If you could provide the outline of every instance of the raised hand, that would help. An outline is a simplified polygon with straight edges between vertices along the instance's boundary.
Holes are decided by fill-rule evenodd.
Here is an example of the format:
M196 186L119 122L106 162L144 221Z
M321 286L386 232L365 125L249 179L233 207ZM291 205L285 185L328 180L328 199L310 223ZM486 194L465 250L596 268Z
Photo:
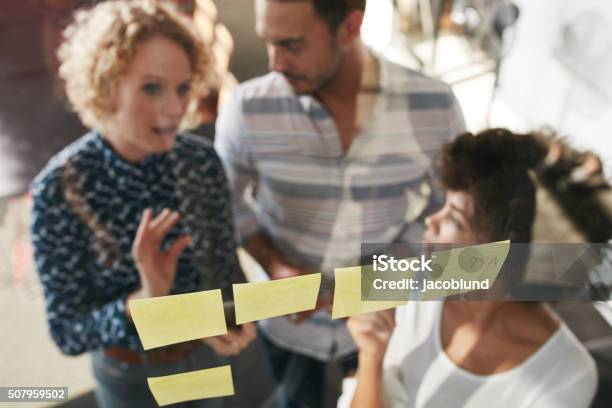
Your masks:
M176 273L179 256L191 242L191 238L188 234L181 236L174 241L168 251L162 251L161 247L163 240L180 219L178 212L165 209L156 217L152 219L152 213L151 209L146 209L143 214L132 247L132 255L135 261L140 277L142 289L141 297L154 297L168 295L172 287Z
M360 356L362 355L382 362L390 338L395 326L395 309L391 309L383 311L353 316L348 319L347 327L359 349Z

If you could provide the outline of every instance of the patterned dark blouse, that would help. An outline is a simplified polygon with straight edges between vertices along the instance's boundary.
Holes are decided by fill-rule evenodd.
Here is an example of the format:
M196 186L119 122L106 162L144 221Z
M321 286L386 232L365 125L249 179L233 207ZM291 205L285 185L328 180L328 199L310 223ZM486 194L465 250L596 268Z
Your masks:
M222 288L224 300L231 298L231 283L245 281L237 260L229 194L221 164L212 146L200 137L189 135L180 135L169 153L149 156L139 164L129 163L118 157L99 133L90 132L56 155L36 178L32 187L33 201L32 237L36 262L46 301L51 335L64 353L74 355L95 349L122 346L137 350L143 349L134 327L125 314L125 300L127 295L140 287L139 275L131 255L131 247L143 210L151 207L155 215L165 208L180 211L181 219L164 243L165 248L181 233L190 233L194 241L181 256L171 294Z

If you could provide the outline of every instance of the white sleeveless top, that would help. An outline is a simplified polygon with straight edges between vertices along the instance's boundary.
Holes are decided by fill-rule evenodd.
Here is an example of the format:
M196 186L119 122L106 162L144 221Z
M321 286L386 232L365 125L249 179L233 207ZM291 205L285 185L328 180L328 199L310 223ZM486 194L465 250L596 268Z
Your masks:
M396 309L396 328L390 340L383 364L386 407L493 407L499 408L546 407L554 408L569 407L588 407L594 395L597 384L597 373L594 361L586 350L565 324L561 323L558 329L539 349L520 365L502 373L491 375L480 375L469 372L456 365L444 352L441 343L440 328L442 301L414 301ZM338 407L349 407L356 387L356 379L350 378L343 382L343 393L338 402Z

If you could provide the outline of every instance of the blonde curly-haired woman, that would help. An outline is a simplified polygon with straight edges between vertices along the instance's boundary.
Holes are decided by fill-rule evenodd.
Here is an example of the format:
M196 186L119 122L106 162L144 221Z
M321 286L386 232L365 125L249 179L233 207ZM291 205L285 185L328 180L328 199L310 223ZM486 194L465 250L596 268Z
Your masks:
M198 98L204 94L214 72L208 47L200 41L187 21L173 9L153 1L109 1L77 13L73 24L68 27L59 54L61 62L60 70L71 105L91 131L54 157L34 181L32 234L36 261L46 300L51 335L62 351L71 355L92 352L98 400L102 407L139 407L156 406L146 383L148 377L212 367L218 364L218 355L231 355L239 353L255 336L254 326L247 324L225 336L180 344L147 352L143 351L126 305L129 300L221 287L225 298L231 295L231 284L244 280L236 255L228 191L222 167L212 146L201 138L180 132L194 122ZM215 406L219 400L198 401L199 406Z

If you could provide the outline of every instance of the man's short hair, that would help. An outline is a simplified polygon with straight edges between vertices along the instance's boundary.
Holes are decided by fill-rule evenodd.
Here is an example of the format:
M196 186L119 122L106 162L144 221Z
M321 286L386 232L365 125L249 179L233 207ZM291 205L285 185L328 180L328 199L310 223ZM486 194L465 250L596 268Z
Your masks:
M530 242L536 206L535 193L535 186L529 174L529 169L534 168L543 156L542 148L532 135L519 135L504 129L490 129L475 135L468 133L462 134L444 148L441 163L441 181L444 188L459 191L464 191L470 194L474 203L474 214L471 223L475 230L485 234L490 242L509 239L513 242Z
M365 11L366 0L313 0L315 11L323 18L326 20L332 32L334 32L346 18L349 13L356 10Z
M279 1L311 1L317 14L324 19L325 19L331 31L334 32L346 18L349 13L356 10L365 11L366 0L276 0Z

